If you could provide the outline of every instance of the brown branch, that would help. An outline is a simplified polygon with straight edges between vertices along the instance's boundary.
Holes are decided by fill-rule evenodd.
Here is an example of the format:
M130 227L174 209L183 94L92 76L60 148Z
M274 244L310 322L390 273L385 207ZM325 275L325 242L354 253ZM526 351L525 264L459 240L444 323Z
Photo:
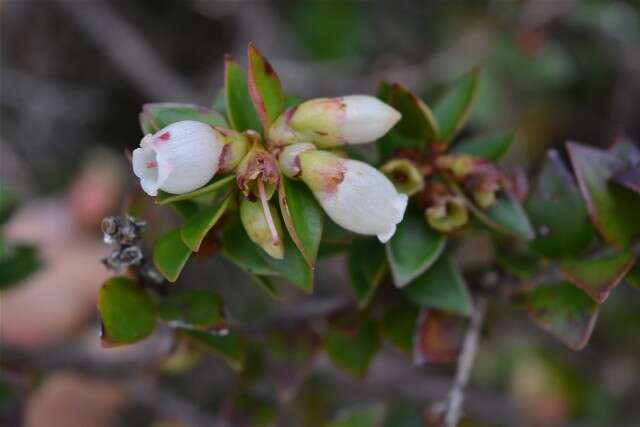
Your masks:
M464 396L464 392L469 380L477 351L480 333L486 310L487 303L484 297L479 297L476 302L469 327L464 338L463 346L459 358L456 373L452 387L449 394L447 409L444 419L444 427L456 427L462 415Z

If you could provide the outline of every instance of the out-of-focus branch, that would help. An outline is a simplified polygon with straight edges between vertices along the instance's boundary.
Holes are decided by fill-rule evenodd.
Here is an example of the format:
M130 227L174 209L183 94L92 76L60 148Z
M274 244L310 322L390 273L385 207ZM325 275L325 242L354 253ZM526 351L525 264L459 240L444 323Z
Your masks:
M59 1L53 3L97 46L101 48L105 53L130 81L137 88L152 100L159 101L169 100L176 101L195 101L199 99L198 95L193 89L183 82L179 76L155 54L153 48L147 44L143 36L115 10L112 3L101 1L89 2Z
M447 409L444 419L444 427L456 427L462 415L465 389L468 383L477 351L480 333L486 310L487 301L483 297L479 297L476 302L473 314L471 318L471 322L464 338L462 349L459 358L456 373L453 384L449 394Z

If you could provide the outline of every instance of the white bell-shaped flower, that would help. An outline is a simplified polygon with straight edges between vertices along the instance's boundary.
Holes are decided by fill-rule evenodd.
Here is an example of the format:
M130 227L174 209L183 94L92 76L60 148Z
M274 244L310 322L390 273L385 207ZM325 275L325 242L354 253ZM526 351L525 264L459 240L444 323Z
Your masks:
M341 97L312 99L288 110L279 117L270 129L269 136L271 141L277 145L286 145L302 142L313 142L318 148L326 148L349 144L359 144L373 142L386 134L401 119L401 114L389 105L372 96L364 95L352 95Z
M408 196L398 192L386 176L373 167L363 162L341 158L328 152L317 150L309 150L299 154L301 173L300 177L310 188L324 210L333 221L344 228L359 234L376 235L381 242L386 242L395 234L396 226L402 219L408 203Z
M198 121L185 120L171 124L152 135L148 134L141 140L140 147L134 150L132 159L134 174L139 177L142 188L149 195L156 196L159 189L174 194L182 194L198 189L207 183L218 171L220 160L224 145L223 137L209 125Z

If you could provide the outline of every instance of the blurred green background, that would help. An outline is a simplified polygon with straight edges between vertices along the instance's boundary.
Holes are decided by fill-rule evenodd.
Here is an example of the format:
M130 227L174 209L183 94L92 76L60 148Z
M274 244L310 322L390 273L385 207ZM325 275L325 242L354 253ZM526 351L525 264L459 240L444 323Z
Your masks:
M246 44L252 40L269 59L282 80L285 92L302 98L375 92L378 80L401 82L429 101L435 100L445 87L476 64L483 69L477 108L464 132L471 134L517 129L518 140L506 158L505 165L522 165L533 174L549 147L561 147L567 139L605 147L619 134L640 139L640 10L639 2L558 0L430 1L206 1L202 0L38 1L0 1L0 184L20 196L22 206L8 226L9 237L37 245L44 267L23 286L1 293L0 340L27 348L35 359L72 342L109 365L132 356L134 350L100 350L96 348L95 294L106 273L98 261L107 251L99 241L98 225L102 216L118 212L135 184L122 151L139 143L138 112L145 102L179 101L211 105L223 85L223 56L229 52L243 64ZM66 372L64 363L53 363L42 378L25 377L0 364L0 424L37 426L132 425L175 426L201 423L200 411L222 414L228 425L374 426L429 426L429 409L446 397L452 366L412 368L411 361L389 349L375 360L366 379L353 379L320 360L311 370L303 366L282 374L295 390L278 405L258 381L245 397L246 377L266 375L257 360L254 371L239 376L211 357L188 370L157 375L133 385L112 374L92 376ZM507 303L492 307L468 396L465 426L636 426L640 421L640 300L637 290L621 285L603 307L592 341L583 352L575 353L533 327L520 308ZM238 270L222 259L188 266L185 284L210 283L226 297L232 319L250 322L314 299L348 297L341 259L330 259L319 266L316 293L310 297L292 293L281 306L269 301ZM285 325L289 340L296 341L294 325ZM143 387L162 386L160 395ZM297 347L284 342L285 354Z

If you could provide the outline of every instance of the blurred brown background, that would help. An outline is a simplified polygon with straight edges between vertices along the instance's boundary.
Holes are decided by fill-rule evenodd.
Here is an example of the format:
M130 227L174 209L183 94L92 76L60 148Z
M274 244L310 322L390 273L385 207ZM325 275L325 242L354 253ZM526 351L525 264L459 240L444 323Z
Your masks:
M0 292L0 341L7 345L0 359L29 361L47 371L41 382L4 368L0 377L0 424L38 426L177 425L210 425L229 392L241 381L217 360L209 358L184 374L148 377L143 357L163 346L161 334L128 349L100 349L94 308L97 290L108 273L98 261L109 251L100 241L98 226L101 217L118 212L135 183L123 153L139 143L138 111L145 102L180 101L211 105L223 84L223 55L228 52L243 63L246 43L252 40L271 61L287 92L303 98L373 92L379 79L401 82L429 100L436 99L442 88L474 65L483 65L483 76L477 108L465 133L517 129L519 142L506 159L534 171L546 148L571 140L605 146L620 132L638 140L640 134L640 11L638 2L557 0L535 1L270 1L138 0L134 1L8 0L0 1L0 178L2 187L18 194L22 206L4 230L7 238L36 244L44 266L23 285ZM533 328L524 315L512 306L498 307L491 315L468 400L468 426L633 426L640 420L637 398L640 388L640 301L633 289L618 289L604 307L592 341L582 353L572 352ZM399 414L388 426L420 426L421 408L445 398L451 372L448 368L413 369L408 361L389 351L376 359L366 380L353 380L321 360L309 375L300 397L279 420L282 425L298 425L286 414L306 412L302 425L326 425L326 420L309 409L304 399L316 402L329 417L347 403L391 401ZM182 282L192 284L212 283L226 298L232 319L250 322L288 312L298 304L330 304L350 297L340 259L320 265L315 296L292 295L280 306L268 301L241 272L222 259L189 266Z

